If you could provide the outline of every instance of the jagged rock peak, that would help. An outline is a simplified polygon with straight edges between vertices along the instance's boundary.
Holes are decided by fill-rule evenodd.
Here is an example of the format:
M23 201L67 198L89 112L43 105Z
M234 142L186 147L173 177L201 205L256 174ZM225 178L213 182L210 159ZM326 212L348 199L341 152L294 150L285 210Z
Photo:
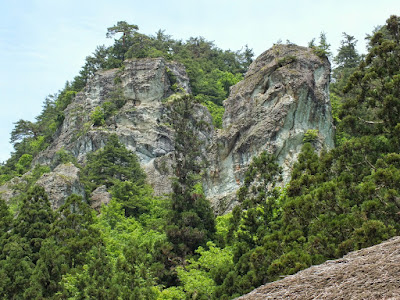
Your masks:
M320 150L323 146L328 149L333 147L334 130L329 97L330 64L327 58L320 58L311 49L294 45L276 45L259 56L251 65L243 80L231 88L230 97L224 101L225 113L223 117L223 129L214 136L214 141L210 156L212 161L205 184L206 194L216 206L220 206L223 211L234 200L236 191L243 182L245 172L252 158L265 150L276 155L279 163L283 168L284 183L289 182L291 169L303 144L304 135L309 130L313 130L317 136L315 143Z
M229 97L224 103L226 111L223 120L225 128L235 124L243 118L247 118L254 110L258 111L264 107L269 108L269 106L275 105L280 96L289 96L297 100L302 96L301 93L305 93L323 109L329 109L330 114L330 104L328 90L330 75L330 64L327 58L321 58L315 54L312 49L295 45L275 45L260 55L250 66L248 71L245 76L244 80L233 86ZM315 117L319 110L314 110L309 106L313 115L305 116L311 118Z

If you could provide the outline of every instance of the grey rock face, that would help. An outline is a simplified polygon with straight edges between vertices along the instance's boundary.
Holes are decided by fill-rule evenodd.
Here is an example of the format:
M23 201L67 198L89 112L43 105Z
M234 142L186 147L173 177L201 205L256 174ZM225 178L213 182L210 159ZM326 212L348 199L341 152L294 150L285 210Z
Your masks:
M224 101L225 111L222 130L216 130L211 126L197 135L205 142L203 152L208 159L209 166L203 180L204 190L217 212L223 212L231 208L235 200L235 194L243 181L245 172L252 158L265 150L275 154L284 171L283 175L285 184L289 179L290 171L302 146L304 134L310 129L318 130L318 147L332 148L334 132L328 90L330 71L329 61L316 56L311 49L292 45L276 45L272 48L260 55L251 65L243 81L232 87L229 98ZM159 58L125 61L125 68L98 72L91 80L85 88L66 109L64 122L52 145L35 159L34 164L41 163L50 165L56 152L63 149L73 154L80 163L85 163L86 154L104 147L110 133L116 133L123 144L138 155L142 166L148 175L148 180L158 195L170 192L171 165L174 148L174 134L170 125L168 101L163 103L165 99L174 94L177 86L186 93L190 93L189 81L183 65ZM95 109L107 102L113 101L114 93L120 93L126 100L126 104L114 114L107 118L103 126L94 126L90 116ZM205 107L198 105L194 116L212 125L211 116Z
M70 164L62 164L56 167L52 172L43 174L41 178L37 181L37 185L42 186L45 190L48 195L51 205L53 209L57 209L64 204L67 197L73 194L76 194L85 197L85 191L82 185L79 180L79 170L75 165L68 163Z
M27 183L27 181L23 178L19 177L15 177L8 182L1 186L0 187L0 198L2 198L6 203L10 203L11 199L17 196L21 193L19 189L18 190L18 185L23 185L24 187Z
M84 163L87 153L98 150L104 146L110 134L114 133L118 135L120 141L130 150L137 154L143 167L150 173L156 175L148 177L158 194L169 192L170 187L169 180L165 181L166 176L162 176L156 168L158 159L173 151L173 134L169 125L162 122L167 109L161 101L175 93L173 85L185 92L190 94L189 81L185 69L181 64L173 62L167 62L162 58L155 59L142 59L125 61L125 68L102 71L98 72L91 80L86 87L64 111L65 118L62 126L52 145L38 156L33 163L50 165L57 151L64 150L73 154L80 163ZM105 103L113 101L113 95L119 92L126 101L126 104L106 120L106 125L98 127L94 126L90 116L95 109ZM159 185L158 178L163 178Z
M107 187L104 185L102 185L95 189L90 195L91 203L90 203L92 208L99 212L101 207L103 204L106 205L110 202L112 197L110 193L107 191Z
M143 59L126 61L123 70L115 69L98 72L83 91L76 96L75 101L68 106L64 112L65 118L61 129L53 144L36 158L34 163L49 164L57 151L64 149L70 152L77 157L79 162L83 162L87 153L98 150L103 147L110 133L116 133L128 149L136 152L144 165L153 159L171 151L172 147L169 128L160 122L164 109L161 101L174 93L171 87L172 80L185 92L190 93L189 81L183 65L174 62L168 63L162 58L156 59ZM117 113L107 119L105 126L95 127L90 118L91 113L98 107L105 103L114 101L112 95L119 91L127 102Z
M334 132L328 90L330 71L330 65L327 59L322 59L314 54L311 49L292 45L277 45L260 55L251 65L243 81L232 87L229 98L224 101L225 113L223 117L223 129L214 136L213 144L210 150L211 168L205 181L205 191L217 209L224 211L234 199L236 190L243 182L245 172L252 158L265 150L276 155L279 163L283 168L284 184L289 181L290 171L302 147L304 134L310 129L318 130L318 143L319 147L333 148L334 144L333 140Z

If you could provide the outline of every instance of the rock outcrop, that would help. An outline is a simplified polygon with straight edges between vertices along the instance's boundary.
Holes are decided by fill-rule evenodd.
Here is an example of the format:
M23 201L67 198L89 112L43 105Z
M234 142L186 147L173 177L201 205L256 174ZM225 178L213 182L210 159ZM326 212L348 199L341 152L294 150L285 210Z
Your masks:
M395 237L381 244L350 253L340 259L329 261L317 266L314 266L278 281L264 285L249 293L236 299L238 300L291 299L355 299L365 300L370 299L399 299L400 291L400 281L399 277L400 271L400 237Z
M43 187L48 195L53 209L57 209L65 203L65 199L72 194L76 194L81 196L85 199L85 193L84 186L80 183L79 176L80 171L77 167L70 163L66 164L61 164L55 168L52 172L43 174L39 179L36 184Z
M26 186L27 182L24 178L19 177L15 177L8 182L1 186L0 187L0 197L9 204L15 196L16 197L21 194L20 193L19 185Z
M98 72L86 87L64 111L65 118L62 126L52 145L35 159L34 164L50 164L57 152L63 150L73 154L80 163L84 163L87 153L98 150L104 146L110 133L115 133L126 147L137 154L142 165L149 175L148 179L154 187L157 194L168 193L170 188L169 181L170 173L157 169L160 165L159 160L173 151L173 133L168 125L163 122L167 109L162 101L175 93L177 89L190 94L189 79L182 64L171 62L167 62L162 58L155 59L141 59L125 61L124 69L115 69ZM105 125L96 127L91 120L91 114L97 107L101 107L106 102L114 102L116 97L120 97L126 103L116 113L108 118ZM202 107L203 112L207 112L206 108Z
M163 58L157 59L142 59L126 61L124 69L115 69L98 72L85 88L66 109L64 113L65 117L63 124L57 137L52 145L35 159L34 163L48 164L53 158L56 152L62 149L70 152L77 158L79 162L83 162L87 153L98 150L103 147L110 133L116 133L119 137L120 141L137 154L143 164L172 151L171 134L171 129L160 122L165 109L161 101L174 93L172 89L172 81L176 82L176 86L190 94L189 81L183 65L176 63L167 63ZM94 127L90 117L95 108L101 106L106 102L113 102L118 97L124 99L125 104L118 112L107 119L105 126Z
M198 134L205 143L202 150L208 158L209 167L204 178L204 190L216 210L221 213L231 208L235 201L235 193L243 181L245 172L252 158L265 150L275 154L284 170L283 177L288 182L291 168L302 146L304 134L311 129L318 133L318 146L329 148L333 147L333 128L328 91L330 68L329 61L316 56L312 49L291 45L277 45L260 55L251 65L243 81L232 87L229 98L224 101L225 113L223 117L223 129L215 131L212 125ZM174 150L172 129L169 122L167 98L178 92L190 93L189 79L182 64L158 59L139 59L126 61L124 68L98 72L90 81L83 92L79 93L64 112L65 119L53 143L35 158L34 163L52 165L56 153L61 150L71 152L80 163L84 163L87 153L98 150L103 147L109 135L114 132L126 147L137 154L157 195L170 192L171 164ZM123 105L115 112L107 117L103 126L94 126L92 117L93 110L117 99L123 99ZM211 116L205 107L197 105L194 116L210 124L212 124Z
M91 202L91 207L94 209L99 212L102 205L106 205L110 202L112 198L111 194L107 191L107 187L105 185L101 185L92 192L90 196Z
M244 79L232 87L229 98L224 101L225 113L223 117L223 129L214 136L213 144L210 149L211 165L205 184L205 190L208 198L213 199L213 203L222 210L226 209L235 197L235 192L243 182L245 172L252 158L265 150L276 155L279 163L283 168L284 183L288 182L292 165L296 160L303 144L304 134L309 130L313 130L318 134L317 141L318 147L332 148L334 133L328 90L330 75L330 65L327 59L322 59L313 53L312 49L291 45L275 45L274 47L260 55L251 65Z

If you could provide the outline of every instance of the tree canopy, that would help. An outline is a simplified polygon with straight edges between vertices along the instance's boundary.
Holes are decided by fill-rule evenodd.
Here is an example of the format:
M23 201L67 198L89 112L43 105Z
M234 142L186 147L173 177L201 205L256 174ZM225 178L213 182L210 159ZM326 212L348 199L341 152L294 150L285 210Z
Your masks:
M140 28L138 26L133 24L129 24L125 21L118 21L117 24L111 27L107 28L107 32L106 37L109 38L113 37L114 35L118 33L122 33L123 45L124 46L125 46L125 42L127 37L131 35L137 30Z

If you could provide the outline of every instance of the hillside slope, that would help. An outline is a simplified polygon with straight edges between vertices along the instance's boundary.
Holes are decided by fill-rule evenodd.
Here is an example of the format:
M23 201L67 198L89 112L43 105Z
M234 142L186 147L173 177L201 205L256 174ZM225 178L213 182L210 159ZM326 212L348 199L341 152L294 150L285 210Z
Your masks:
M340 259L328 261L318 266L314 266L278 281L264 285L249 293L236 299L247 300L270 299L400 299L400 236L391 239L378 245L352 252Z

